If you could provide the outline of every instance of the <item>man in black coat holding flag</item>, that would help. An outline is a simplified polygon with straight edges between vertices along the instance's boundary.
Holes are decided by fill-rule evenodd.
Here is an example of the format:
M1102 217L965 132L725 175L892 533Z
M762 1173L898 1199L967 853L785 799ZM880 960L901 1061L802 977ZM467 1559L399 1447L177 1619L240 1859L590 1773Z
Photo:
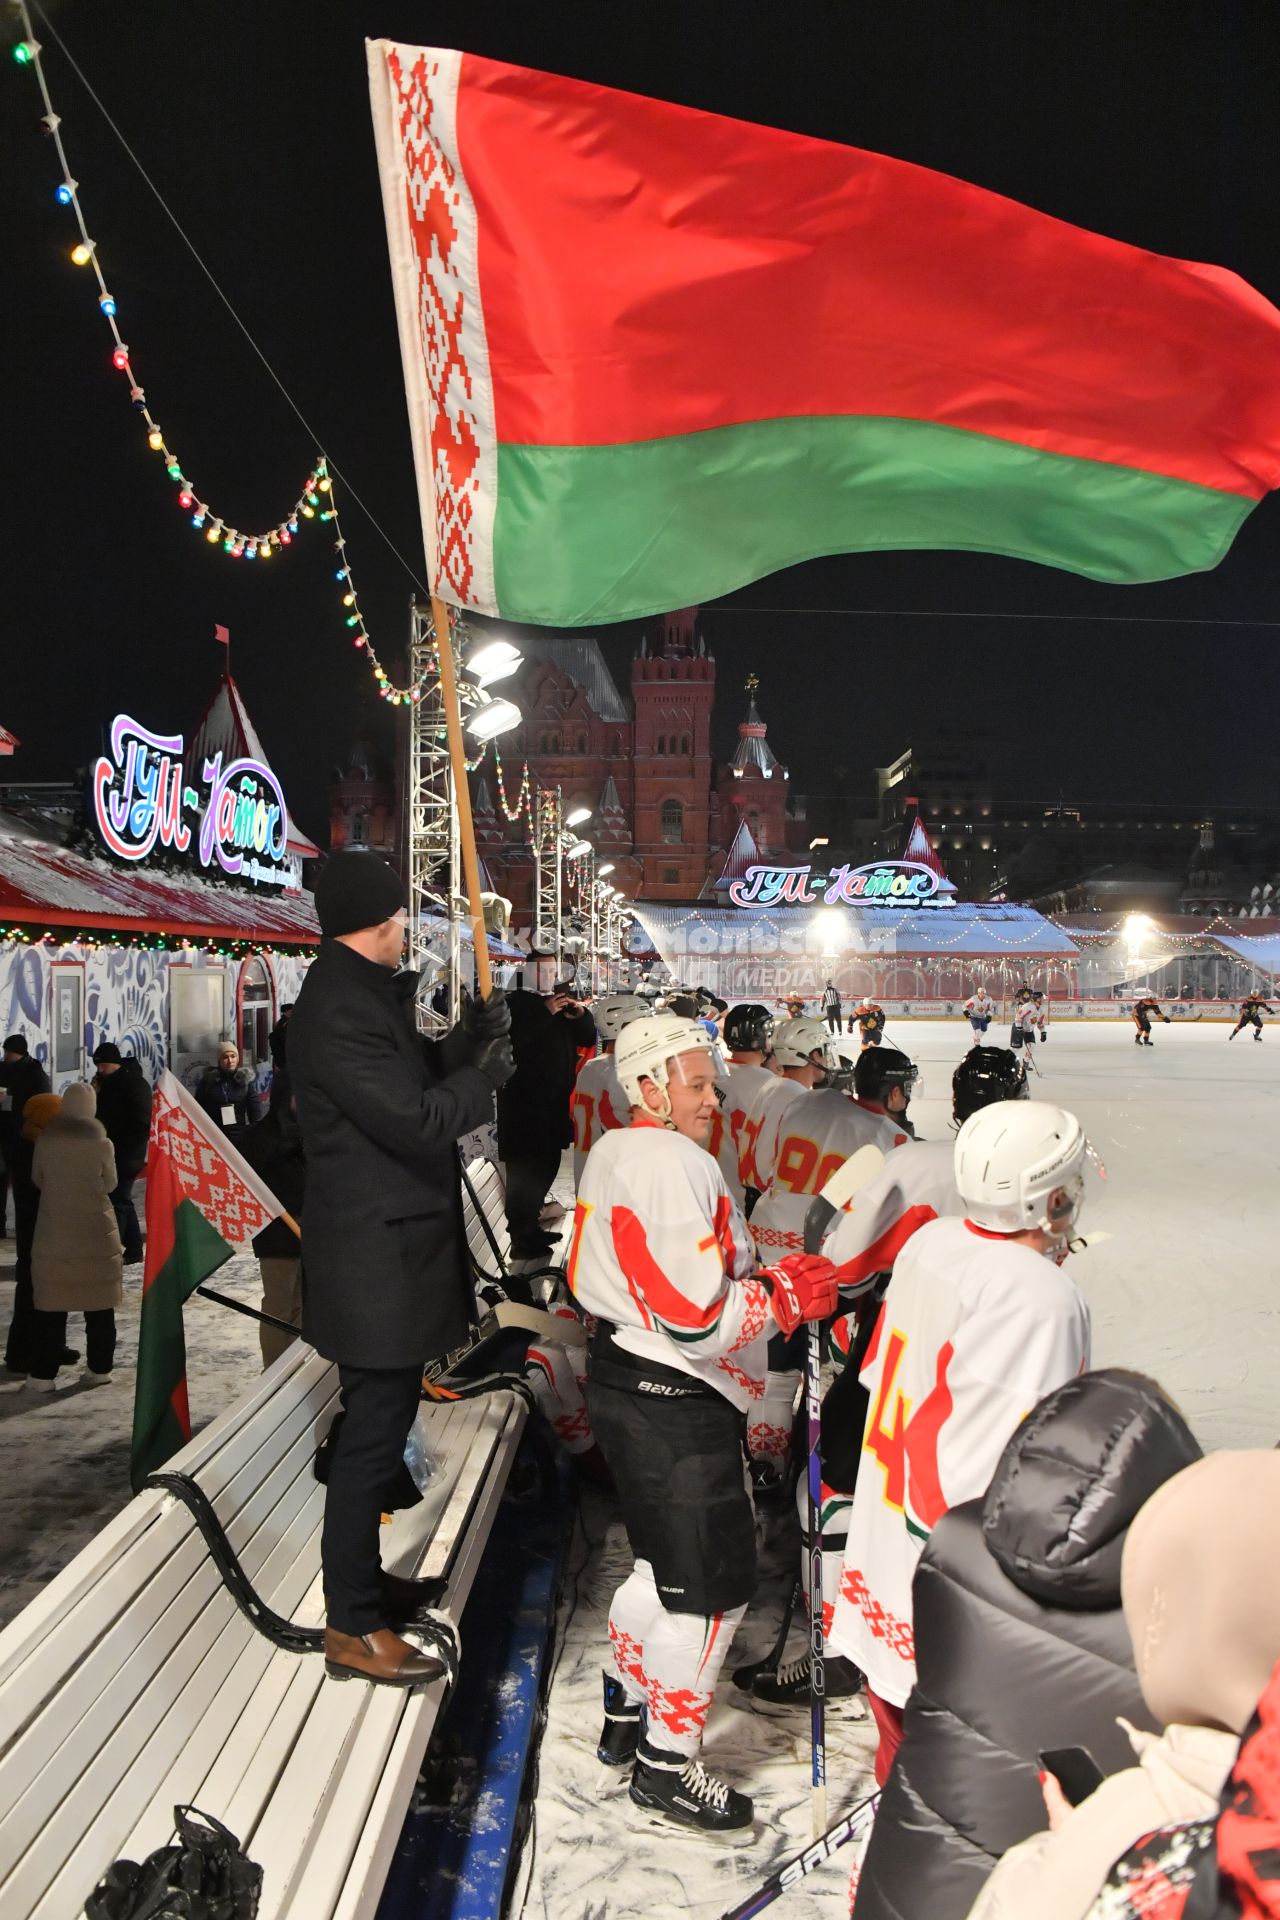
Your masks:
M305 980L290 1021L289 1064L307 1158L308 1188L303 1238L303 1336L338 1366L345 1415L330 1462L321 1550L327 1613L325 1655L330 1674L410 1687L426 1685L444 1668L398 1634L426 1599L416 1584L384 1575L379 1562L379 1523L418 1409L423 1365L465 1338L472 1311L455 1142L490 1117L494 1092L514 1071L503 995L470 1005L462 1023L437 1044L424 1041L414 1022L418 975L398 970L408 925L405 886L391 867L372 854L344 852L331 857L315 888L323 945Z

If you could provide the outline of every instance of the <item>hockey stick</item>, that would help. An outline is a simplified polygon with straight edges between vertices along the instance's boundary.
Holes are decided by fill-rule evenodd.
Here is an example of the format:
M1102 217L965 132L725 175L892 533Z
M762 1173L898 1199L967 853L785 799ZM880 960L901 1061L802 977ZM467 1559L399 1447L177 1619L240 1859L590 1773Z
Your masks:
M735 1670L732 1677L735 1685L741 1690L751 1692L757 1677L766 1672L775 1671L781 1663L789 1635L794 1612L802 1591L802 1583L798 1577L793 1585L783 1613L781 1624L773 1646L763 1658L743 1665Z
M822 1568L821 1363L821 1325L815 1321L808 1322L805 1379L808 1461L810 1698L811 1722L813 1836L817 1842L826 1826L825 1677L824 1605ZM846 1160L806 1209L803 1234L805 1253L817 1254L833 1218L884 1163L884 1153L869 1143Z
M853 1808L850 1812L776 1872L754 1893L722 1916L722 1920L752 1920L775 1900L817 1869L839 1848L861 1831L876 1814L881 1795L877 1792Z

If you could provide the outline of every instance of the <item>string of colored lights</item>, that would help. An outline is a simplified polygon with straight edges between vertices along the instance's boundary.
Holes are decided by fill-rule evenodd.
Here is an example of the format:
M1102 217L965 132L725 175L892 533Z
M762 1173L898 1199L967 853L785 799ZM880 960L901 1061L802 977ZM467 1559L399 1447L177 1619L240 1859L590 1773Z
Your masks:
M14 60L34 73L45 109L42 124L53 140L62 175L54 194L59 204L71 208L80 237L69 255L74 264L91 268L99 288L98 305L113 338L112 365L128 380L129 398L145 429L149 447L161 455L175 488L178 507L189 514L191 525L234 558L267 558L292 542L302 518L315 518L317 489L327 490L330 484L324 457L317 458L294 505L275 525L259 533L243 532L205 501L186 472L151 409L120 326L117 300L110 290L85 219L78 181L72 173L61 130L61 117L54 108L37 41L24 0L17 5L25 37L14 46Z
M493 745L495 768L501 807L507 820L514 824L526 813L532 823L531 800L531 783L528 762L524 761L520 790L514 811L508 801L500 751L495 737Z
M73 212L80 237L70 256L74 264L91 268L99 289L98 304L114 339L112 364L129 382L129 397L144 426L149 447L163 458L180 509L189 514L191 526L233 559L266 560L290 545L305 521L333 522L346 627L351 630L355 646L366 653L380 696L395 706L421 698L421 680L416 687L397 685L381 664L363 615L349 565L327 458L318 455L292 508L273 526L257 534L242 531L202 497L169 443L160 422L152 412L121 328L117 302L110 290L86 222L78 180L73 175L41 56L25 0L16 0L24 37L14 47L14 60L34 72L44 108L43 125L53 140L62 174L54 197Z
M293 957L306 960L314 959L317 951L314 945L295 943L284 937L265 942L237 939L215 940L192 939L172 934L127 930L43 928L26 923L0 929L0 943L8 942L18 945L63 948L77 947L93 951L110 948L169 953L202 953L224 958L240 959L285 950Z

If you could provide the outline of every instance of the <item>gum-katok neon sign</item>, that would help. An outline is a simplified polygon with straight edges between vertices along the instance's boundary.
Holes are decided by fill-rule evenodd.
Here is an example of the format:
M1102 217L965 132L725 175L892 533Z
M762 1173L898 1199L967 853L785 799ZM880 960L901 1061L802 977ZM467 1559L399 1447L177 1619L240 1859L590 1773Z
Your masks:
M158 847L191 857L205 869L216 867L232 877L281 886L290 878L287 856L288 817L283 793L271 769L256 760L241 758L223 766L221 750L203 761L204 796L186 783L183 736L156 735L125 714L112 721L109 754L98 758L91 777L92 802L98 831L109 852L131 864L145 860Z
M814 872L809 865L788 868L755 865L748 868L743 879L731 882L728 897L735 906L812 906L817 904L911 908L950 908L955 906L955 887L920 861L884 861L855 866L842 865L828 874Z

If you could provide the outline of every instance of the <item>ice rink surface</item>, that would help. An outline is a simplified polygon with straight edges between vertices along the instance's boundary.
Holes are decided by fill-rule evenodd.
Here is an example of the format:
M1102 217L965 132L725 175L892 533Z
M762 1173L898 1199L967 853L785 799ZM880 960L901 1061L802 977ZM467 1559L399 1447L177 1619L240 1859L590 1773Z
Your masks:
M1135 1046L1130 1022L1051 1025L1048 1043L1037 1047L1032 1097L1055 1101L1078 1115L1108 1171L1105 1184L1089 1175L1082 1233L1103 1229L1114 1238L1073 1258L1072 1270L1093 1309L1094 1366L1126 1365L1154 1376L1175 1397L1204 1447L1275 1445L1280 1436L1280 1023L1271 1024L1261 1044L1245 1033L1228 1043L1229 1023L1156 1024L1151 1048ZM947 1135L951 1074L969 1040L959 1023L900 1022L887 1033L921 1064L926 1096L912 1106L918 1134L934 1140ZM990 1038L1007 1041L1008 1030L991 1028Z
M1081 1231L1104 1230L1113 1238L1073 1259L1073 1270L1092 1305L1095 1365L1123 1364L1155 1376L1178 1401L1205 1448L1274 1445L1280 1437L1280 1218L1276 1178L1280 1141L1280 1021L1260 1045L1216 1022L1155 1027L1151 1049L1135 1047L1130 1022L1055 1025L1038 1052L1033 1097L1052 1100L1078 1114L1108 1171L1105 1184L1090 1175ZM707 1736L707 1762L756 1799L757 1826L750 1846L723 1847L648 1826L626 1797L625 1784L594 1761L608 1600L629 1565L625 1535L610 1503L588 1494L562 1616L567 1621L542 1744L533 1853L526 1855L524 1896L512 1908L532 1920L627 1920L672 1915L714 1920L809 1840L807 1711L765 1716L723 1679ZM921 1063L924 1091L911 1110L922 1139L948 1137L951 1072L970 1042L967 1023L891 1021L886 1037ZM829 1758L829 1818L833 1821L870 1791L871 1726L843 1719L833 1725ZM773 1908L779 1920L839 1920L848 1913L849 1859L839 1854ZM771 1641L790 1568L775 1537L767 1556L760 1595L743 1624L729 1666L760 1653Z

